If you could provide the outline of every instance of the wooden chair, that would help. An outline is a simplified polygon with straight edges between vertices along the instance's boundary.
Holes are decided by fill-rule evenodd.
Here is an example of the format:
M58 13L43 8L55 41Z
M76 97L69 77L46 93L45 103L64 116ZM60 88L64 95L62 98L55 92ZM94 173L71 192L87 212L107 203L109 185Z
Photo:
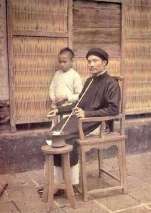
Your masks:
M83 197L85 201L88 199L88 196L95 193L104 192L120 189L124 192L125 192L127 187L126 178L126 165L125 144L125 140L126 138L125 133L125 129L124 125L125 121L125 97L124 90L125 92L124 78L122 77L114 77L119 83L121 89L121 93L120 110L119 114L115 116L99 117L93 117L83 118L79 119L79 132L80 138L78 141L79 145L81 173L81 181L82 191ZM92 149L92 148L96 148L98 151L98 159L99 175L101 178L101 174L104 173L109 176L115 179L119 182L119 185L105 188L98 189L88 190L87 176L86 171L86 152ZM112 145L116 146L118 150L117 154L120 177L115 177L114 175L107 171L102 168L102 158L101 151L102 149L111 147ZM97 134L85 136L82 128L82 124L85 122L91 122L98 121L102 122L113 121L118 121L119 127L118 131L114 129L114 125L111 132L107 134L103 134L101 128L100 129L98 136Z

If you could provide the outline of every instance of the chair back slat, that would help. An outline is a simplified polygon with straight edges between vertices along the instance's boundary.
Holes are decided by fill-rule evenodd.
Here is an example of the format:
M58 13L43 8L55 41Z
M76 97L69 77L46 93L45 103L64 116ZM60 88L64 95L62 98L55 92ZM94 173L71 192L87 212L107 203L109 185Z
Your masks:
M118 81L120 86L121 92L120 108L119 112L123 115L122 116L120 119L120 132L121 134L125 134L125 97L126 99L125 94L125 80L123 76L111 76Z

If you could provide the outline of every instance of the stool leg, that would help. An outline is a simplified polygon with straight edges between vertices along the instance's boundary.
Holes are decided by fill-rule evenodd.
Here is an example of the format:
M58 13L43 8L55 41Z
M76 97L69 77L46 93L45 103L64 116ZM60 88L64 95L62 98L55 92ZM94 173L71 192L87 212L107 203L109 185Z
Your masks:
M71 179L70 166L69 153L64 153L66 154L62 154L62 162L63 174L65 183L66 191L68 199L70 202L72 207L74 208L76 207L76 203L75 199L74 192Z
M45 175L44 182L44 190L42 198L43 201L46 202L48 201L48 197L49 183L50 170L49 167L49 158L46 154L45 159L45 163L44 167L45 171L44 174L45 172L44 177Z
M121 167L121 153L120 155L121 151L120 144L118 144L117 147L117 162L119 171L119 175L120 183L122 178L121 175L122 174Z
M50 170L49 175L49 183L48 198L48 206L49 212L52 208L53 210L54 204L54 162L53 155L49 155L48 159L49 163L48 165L49 167L49 172Z
M48 210L52 209L54 204L53 200L54 192L54 169L53 156L51 155L46 155L45 160L45 180L44 187L43 200L44 202L48 202Z

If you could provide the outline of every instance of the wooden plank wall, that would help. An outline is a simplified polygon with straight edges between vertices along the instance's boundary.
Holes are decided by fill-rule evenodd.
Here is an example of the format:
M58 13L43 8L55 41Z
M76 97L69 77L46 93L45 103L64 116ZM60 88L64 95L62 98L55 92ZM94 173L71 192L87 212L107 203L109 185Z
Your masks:
M14 128L16 124L48 121L47 120L46 116L49 110L50 104L48 93L49 85L53 74L56 69L56 65L57 55L60 49L68 45L68 19L67 15L68 9L68 0L54 0L50 1L44 0L26 0L22 1L18 0L8 1L8 6L9 36L10 49L9 56L12 63L10 71L13 81L11 85L11 105L12 109L11 120L11 124Z
M124 30L123 51L123 71L125 75L127 82L127 103L126 110L127 114L138 114L151 112L151 20L151 0L125 0L123 6L123 26Z
M82 76L88 75L88 72L85 57L86 53L90 48L95 47L100 47L104 49L109 53L110 57L109 69L112 73L116 74L120 74L120 69L121 47L121 9L120 4L111 3L105 2L97 2L89 1L80 0L74 1L73 10L73 47L77 56L76 65L77 70L81 73Z

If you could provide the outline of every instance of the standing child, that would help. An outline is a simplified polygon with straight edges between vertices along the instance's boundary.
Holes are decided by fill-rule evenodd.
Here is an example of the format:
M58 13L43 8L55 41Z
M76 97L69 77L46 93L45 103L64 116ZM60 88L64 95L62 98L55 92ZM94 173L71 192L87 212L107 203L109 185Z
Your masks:
M63 48L59 53L58 58L59 66L59 70L55 72L55 74L52 80L49 90L49 95L52 102L52 106L56 106L67 105L73 103L77 101L80 93L82 89L82 81L79 74L73 69L73 61L74 55L73 51L70 48L66 47L68 48Z
M56 108L60 106L70 105L78 100L80 94L83 87L81 78L77 71L74 70L72 66L73 66L73 61L74 55L73 51L69 48L62 48L58 55L59 68L61 68L57 71L56 71L51 83L49 90L49 95L52 102L52 108ZM77 171L79 171L79 164L76 164L78 165L72 167L71 171L72 177L72 184L76 186L79 182L79 175ZM55 181L59 183L63 181L62 170L60 167L55 166L54 170L55 174ZM49 114L48 112L48 116L49 118Z

